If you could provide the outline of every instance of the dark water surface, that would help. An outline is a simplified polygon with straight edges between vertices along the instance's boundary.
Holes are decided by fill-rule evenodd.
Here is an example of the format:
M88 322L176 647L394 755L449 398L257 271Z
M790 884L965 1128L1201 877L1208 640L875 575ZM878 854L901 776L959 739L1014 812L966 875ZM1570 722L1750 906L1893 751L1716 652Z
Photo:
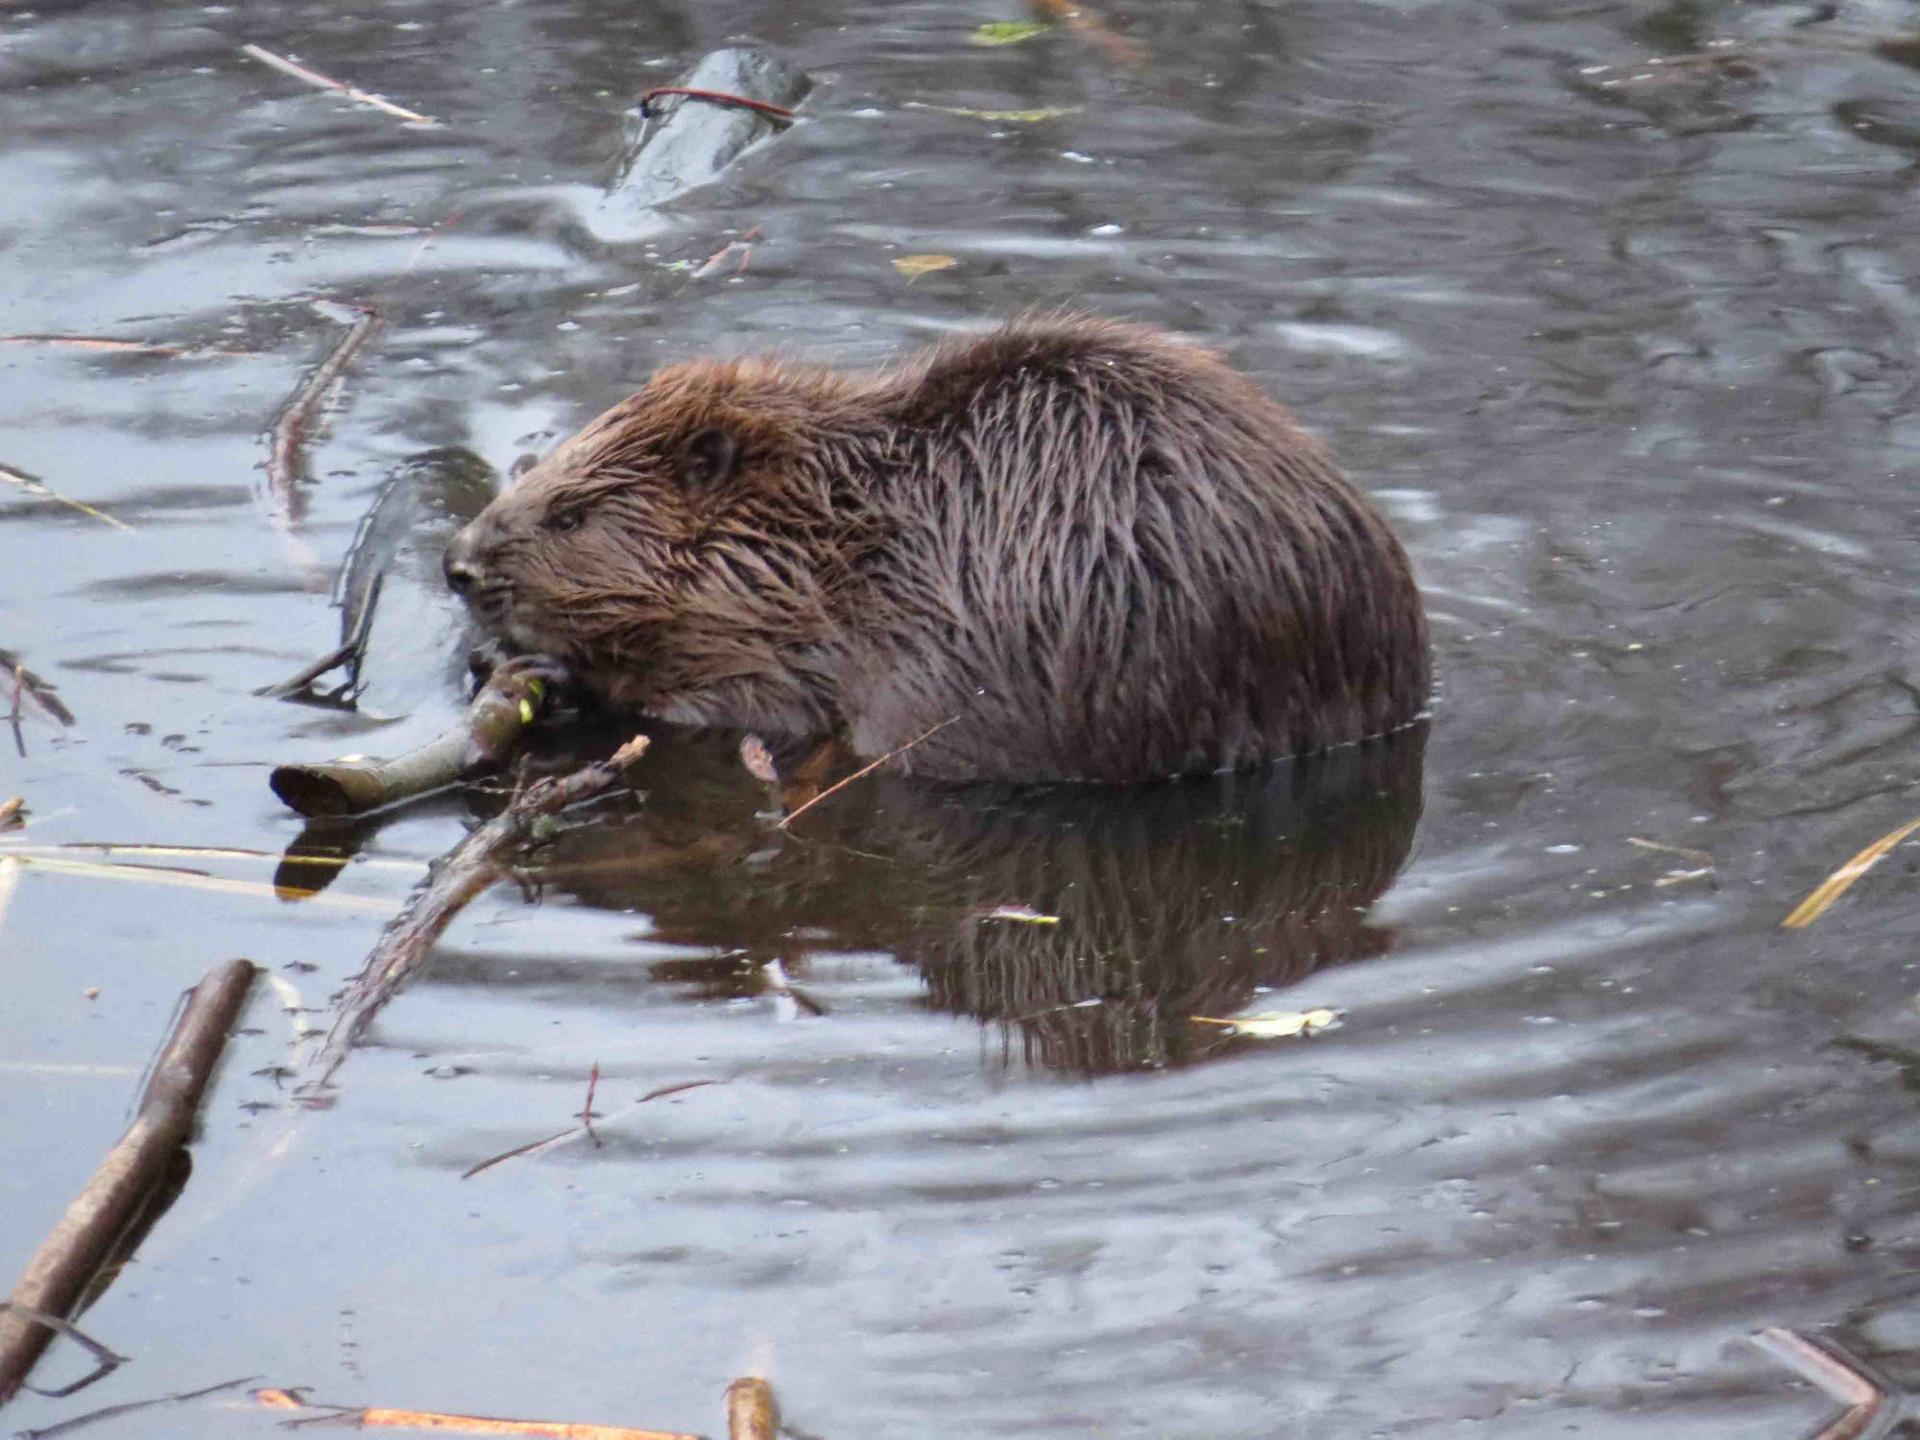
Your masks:
M115 336L195 349L173 356L0 343L0 460L124 521L128 531L0 485L0 643L61 688L73 727L26 710L23 760L0 733L0 796L25 795L35 822L5 842L245 847L267 856L64 855L183 867L259 887L300 829L264 786L271 762L409 744L456 713L456 625L418 545L389 582L358 716L252 697L335 642L326 580L387 473L427 446L466 445L498 469L569 430L670 357L775 344L855 364L1039 303L1153 320L1221 346L1323 432L1408 538L1434 614L1440 693L1427 737L1299 774L1109 798L942 794L865 781L780 840L724 741L664 740L630 801L562 837L537 883L483 896L345 1069L333 1110L296 1110L278 1070L390 914L474 811L450 796L353 835L355 863L310 901L26 869L0 928L0 1276L12 1276L115 1134L181 988L237 953L269 969L208 1101L192 1182L84 1323L136 1362L74 1400L21 1399L7 1427L247 1374L337 1400L715 1431L727 1379L762 1366L801 1429L829 1440L874 1436L1793 1436L1826 1407L1740 1339L1770 1323L1829 1333L1904 1380L1920 1376L1920 1022L1913 848L1898 851L1807 932L1780 930L1781 915L1843 857L1915 815L1919 100L1910 4L1508 3L1108 4L1150 59L1131 75L1068 30L1002 50L968 45L996 4L116 4L0 11L0 331ZM634 93L741 34L778 47L820 80L799 126L666 214L620 215L600 202ZM312 302L379 306L387 327L354 364L291 517L266 496L262 431L352 314ZM427 131L307 89L238 53L254 41L445 120ZM1344 1029L1307 1041L1246 1042L1186 1017L1302 1006L1344 1008ZM97 1435L267 1435L273 1417L211 1405L102 1423ZM567 1125L598 1062L602 1147L576 1141L460 1179L479 1160ZM743 275L690 272L750 227L762 232ZM983 918L1013 902L1061 917L1053 928ZM1633 64L1745 42L1739 61ZM926 253L958 263L910 281L892 261ZM63 1348L39 1379L80 1373Z

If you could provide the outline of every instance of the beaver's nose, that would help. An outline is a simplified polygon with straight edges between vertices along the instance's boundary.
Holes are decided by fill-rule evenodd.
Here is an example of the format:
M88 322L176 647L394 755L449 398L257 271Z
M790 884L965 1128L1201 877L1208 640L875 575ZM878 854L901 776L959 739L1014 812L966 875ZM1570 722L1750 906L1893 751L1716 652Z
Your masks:
M458 532L449 544L443 556L443 571L448 585L455 593L464 597L479 581L478 557L472 531L473 527L469 525Z

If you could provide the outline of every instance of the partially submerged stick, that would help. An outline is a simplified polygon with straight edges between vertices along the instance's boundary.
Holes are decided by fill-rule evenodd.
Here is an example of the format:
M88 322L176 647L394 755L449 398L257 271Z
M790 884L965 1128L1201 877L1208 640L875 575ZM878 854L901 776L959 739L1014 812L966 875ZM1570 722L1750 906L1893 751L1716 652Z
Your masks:
M382 321L379 313L365 307L319 366L295 390L271 427L269 455L266 464L269 488L276 502L290 515L294 509L293 499L302 473L301 447L314 417L330 389Z
M310 1418L336 1421L366 1429L391 1428L521 1438L525 1440L702 1440L694 1435L621 1426L571 1422L511 1419L395 1408L340 1406L305 1400L285 1389L271 1388L254 1391L255 1400L264 1407L282 1410L315 1410L327 1412ZM287 1422L301 1425L312 1420Z
M427 879L382 934L365 967L339 999L336 1017L301 1089L304 1098L314 1103L385 1003L427 959L435 942L462 908L506 874L511 857L535 835L538 822L609 788L647 748L649 739L642 735L627 742L606 761L589 765L567 776L542 779L515 796L505 811L470 834L430 868Z
M236 959L208 973L192 991L153 1072L133 1122L29 1262L9 1301L12 1306L63 1317L121 1236L139 1203L159 1180L187 1134L210 1075L256 972L250 962ZM0 1404L13 1395L50 1339L52 1330L12 1309L0 1313Z
M1814 1435L1811 1440L1866 1440L1886 1434L1898 1417L1893 1391L1861 1363L1830 1342L1817 1340L1783 1327L1767 1327L1752 1337L1756 1346L1822 1390L1833 1400L1848 1408Z
M268 779L273 792L294 811L310 817L338 817L365 813L450 785L482 766L498 765L515 748L524 730L544 712L552 697L541 678L496 671L476 696L463 720L431 742L391 759L356 757L324 762L275 766Z
M668 85L648 92L658 98L642 104L642 124L590 224L609 238L624 237L635 226L652 224L654 208L716 178L747 148L786 129L794 110L812 89L812 78L770 53L739 47L714 51Z
M779 1432L779 1410L771 1385L765 1380L754 1375L737 1379L729 1386L726 1397L729 1440L776 1440Z

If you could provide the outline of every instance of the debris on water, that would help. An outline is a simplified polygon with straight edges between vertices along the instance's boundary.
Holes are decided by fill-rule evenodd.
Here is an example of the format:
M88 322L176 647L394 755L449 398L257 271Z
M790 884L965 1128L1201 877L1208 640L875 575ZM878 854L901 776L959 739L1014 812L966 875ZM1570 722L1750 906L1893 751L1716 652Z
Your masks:
M1855 855L1835 871L1780 922L1784 928L1805 928L1821 916L1862 876L1901 843L1920 829L1920 819L1915 819L1875 841Z
M132 526L86 503L68 497L54 490L38 477L8 465L0 465L0 480L15 486L32 496L68 507L117 529L130 530Z
M1263 1012L1240 1017L1220 1018L1195 1015L1188 1018L1197 1023L1228 1027L1238 1034L1259 1039L1287 1038L1297 1036L1304 1038L1341 1027L1345 1011L1324 1007L1306 1010L1277 1012Z
M895 258L892 262L893 267L900 273L908 277L910 282L924 275L953 268L959 263L954 256L942 254L914 254Z
M1004 904L996 906L981 918L990 921L1005 921L1039 925L1058 925L1061 918L1057 915L1045 914L1025 904Z
M436 127L440 122L434 118L400 106L379 96L327 76L306 66L250 43L240 46L243 53L279 71L316 88L333 92L419 127Z
M1049 32L1052 27L1048 23L1031 21L1001 21L984 23L975 29L969 39L969 43L979 46L996 47L1021 43Z

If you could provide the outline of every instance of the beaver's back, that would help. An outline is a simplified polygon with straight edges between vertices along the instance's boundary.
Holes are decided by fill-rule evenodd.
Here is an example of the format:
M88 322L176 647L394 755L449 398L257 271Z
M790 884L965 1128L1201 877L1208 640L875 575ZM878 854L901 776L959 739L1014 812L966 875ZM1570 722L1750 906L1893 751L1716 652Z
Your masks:
M942 725L901 759L910 770L934 777L1127 781L1250 764L1375 736L1413 720L1428 698L1426 619L1407 559L1385 522L1284 410L1210 354L1133 327L1077 321L1016 326L945 351L897 381L885 400L896 436L873 497L889 523L841 617L851 641L841 691L854 748L877 755Z

